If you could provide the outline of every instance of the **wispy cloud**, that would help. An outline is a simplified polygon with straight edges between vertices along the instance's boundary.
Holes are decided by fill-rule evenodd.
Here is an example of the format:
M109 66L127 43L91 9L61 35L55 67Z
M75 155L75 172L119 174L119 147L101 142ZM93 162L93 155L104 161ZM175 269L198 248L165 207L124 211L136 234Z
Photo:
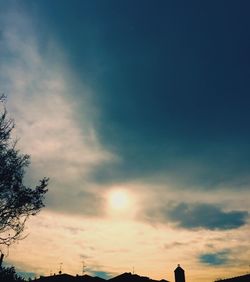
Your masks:
M51 178L50 189L48 196L48 206L52 209L60 209L65 211L91 214L98 213L102 198L94 196L93 188L87 180L89 173L99 165L115 161L116 157L102 146L97 137L93 121L98 110L92 105L90 97L90 89L74 81L74 74L67 63L62 49L51 39L47 42L39 42L35 31L32 27L32 20L28 17L21 16L16 11L12 11L3 16L1 22L2 26L1 43L1 53L5 55L1 61L0 74L1 91L7 93L9 114L16 120L16 136L21 139L18 144L22 151L31 155L32 164L29 171L27 180L31 183L35 183L39 178L45 175ZM76 94L81 91L83 100L79 105Z

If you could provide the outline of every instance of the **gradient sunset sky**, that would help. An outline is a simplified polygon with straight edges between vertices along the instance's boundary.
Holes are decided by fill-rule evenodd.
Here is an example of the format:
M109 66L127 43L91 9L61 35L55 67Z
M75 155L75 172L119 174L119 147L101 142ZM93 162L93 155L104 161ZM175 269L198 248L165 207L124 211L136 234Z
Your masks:
M125 272L133 272L153 278L174 281L173 271L178 263L185 269L187 282L206 282L249 272L250 244L250 148L250 1L84 0L26 0L12 1L0 0L0 91L8 96L7 107L9 116L16 120L15 136L20 138L18 145L21 151L31 155L31 163L26 176L26 183L33 186L44 176L50 177L49 191L46 198L46 206L39 215L29 221L25 232L29 235L26 239L11 247L5 262L15 265L20 272L38 276L58 272L60 262L64 273L81 274L83 260L87 274L109 277Z

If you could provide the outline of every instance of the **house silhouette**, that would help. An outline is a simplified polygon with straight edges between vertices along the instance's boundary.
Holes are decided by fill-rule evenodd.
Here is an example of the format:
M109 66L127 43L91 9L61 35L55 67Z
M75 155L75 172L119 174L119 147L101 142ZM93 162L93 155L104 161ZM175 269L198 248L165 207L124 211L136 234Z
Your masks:
M250 274L245 274L245 275L234 277L225 279L221 279L214 281L217 282L250 282Z
M67 274L62 274L49 276L45 277L42 276L39 278L32 281L41 282L108 282L158 282L170 282L164 279L160 280L154 280L144 276L139 276L139 275L128 272L129 273L124 273L122 274L107 280L99 277L94 277L87 275L81 275L83 276L78 275L74 276Z

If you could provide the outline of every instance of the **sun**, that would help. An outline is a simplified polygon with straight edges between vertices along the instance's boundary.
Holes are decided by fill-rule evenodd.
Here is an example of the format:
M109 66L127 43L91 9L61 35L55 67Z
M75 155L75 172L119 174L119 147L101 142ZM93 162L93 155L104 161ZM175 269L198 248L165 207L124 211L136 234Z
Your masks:
M111 192L109 198L109 203L111 208L117 210L124 210L128 208L129 204L129 197L127 192L123 190L115 190Z
M131 191L131 189L120 187L112 187L111 189L107 191L106 198L106 209L107 215L111 218L120 220L121 218L129 220L134 219L138 211L138 203L137 198L134 192Z

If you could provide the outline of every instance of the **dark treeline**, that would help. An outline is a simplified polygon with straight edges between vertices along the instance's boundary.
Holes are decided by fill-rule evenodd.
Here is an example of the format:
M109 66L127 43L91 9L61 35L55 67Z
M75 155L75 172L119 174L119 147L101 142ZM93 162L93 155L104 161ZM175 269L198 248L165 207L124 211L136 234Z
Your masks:
M0 270L0 281L3 282L24 282L25 280L25 279L19 276L16 272L15 268L13 266L11 267L1 267Z

